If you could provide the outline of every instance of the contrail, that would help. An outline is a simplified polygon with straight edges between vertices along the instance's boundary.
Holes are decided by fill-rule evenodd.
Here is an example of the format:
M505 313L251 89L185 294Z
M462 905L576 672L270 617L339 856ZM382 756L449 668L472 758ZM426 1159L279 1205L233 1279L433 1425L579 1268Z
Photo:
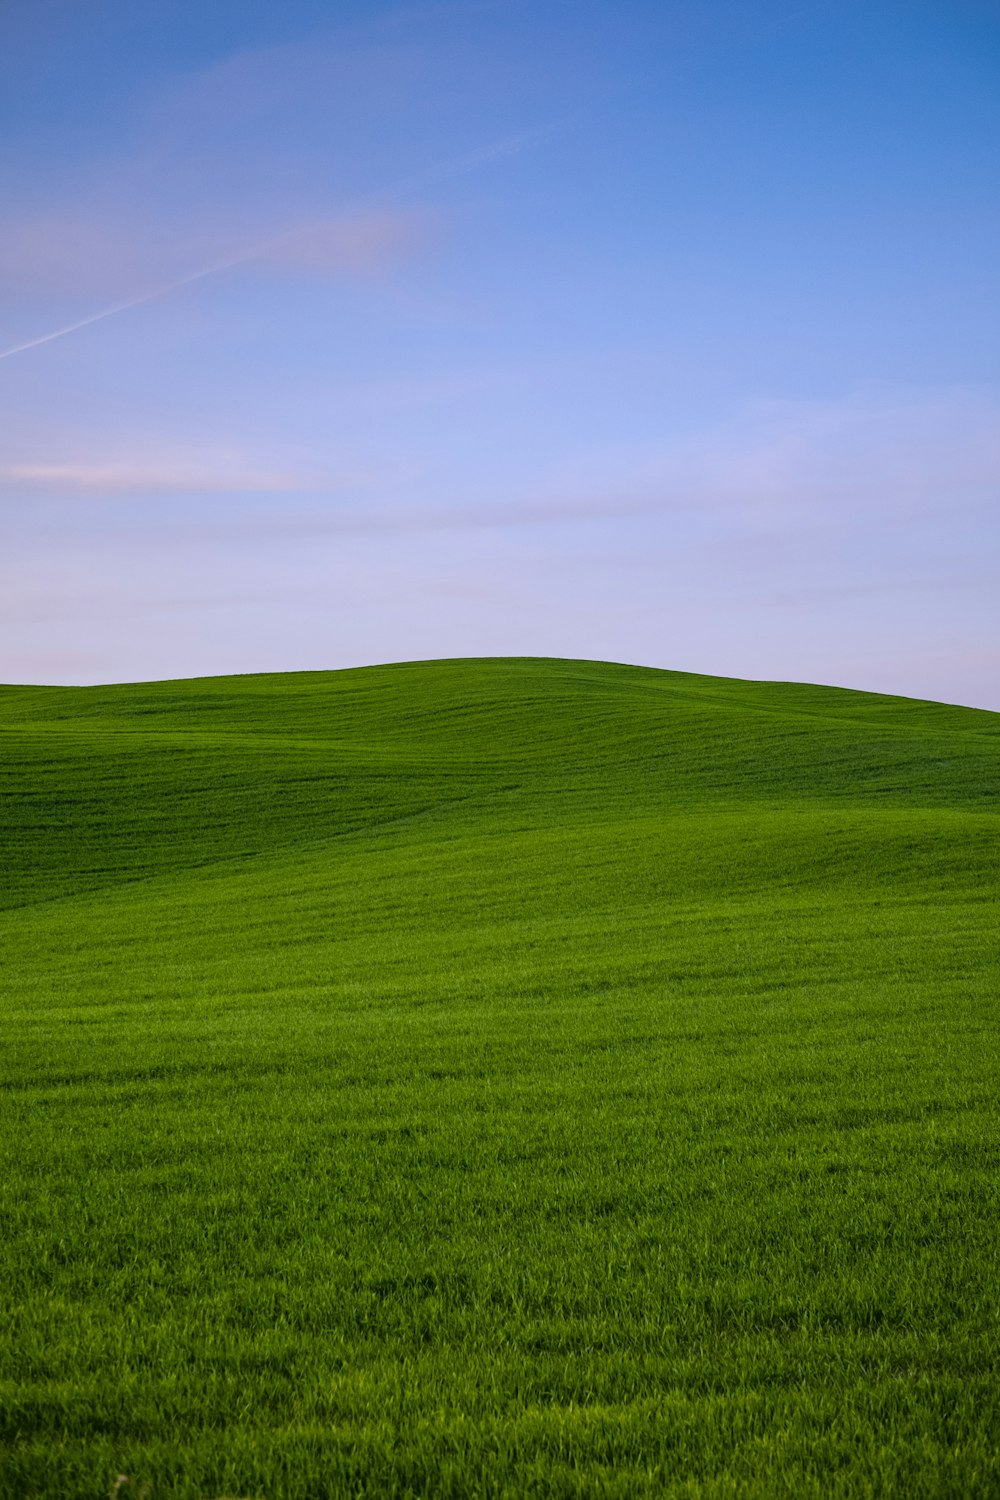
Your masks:
M211 262L187 274L51 331L0 350L0 361L63 337L126 311L168 296L189 285L265 256L282 243L307 233L314 226L300 225ZM341 211L341 217L464 174L501 158L514 155L553 133L560 126L551 125L508 137L489 145L436 164L368 195Z
M137 295L127 300L102 309L70 324L7 348L0 351L0 360L60 338L132 308L146 304L200 280L241 263L255 258L264 253L263 247L255 247L203 267L187 275Z

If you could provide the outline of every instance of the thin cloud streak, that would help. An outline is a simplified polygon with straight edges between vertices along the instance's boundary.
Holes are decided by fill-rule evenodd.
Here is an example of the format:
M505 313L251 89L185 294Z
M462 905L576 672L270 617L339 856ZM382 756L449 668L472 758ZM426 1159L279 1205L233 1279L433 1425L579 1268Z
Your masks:
M821 527L865 532L963 511L992 517L1000 494L1000 389L864 391L825 401L755 401L745 405L726 420L666 443L583 450L570 465L524 472L468 503L452 499L454 476L429 471L397 454L394 460L327 445L306 451L242 441L207 445L170 439L90 443L82 450L47 454L24 452L0 465L0 492L116 498L130 495L233 496L273 493L340 500L334 505L233 512L232 524L284 534L345 534L511 528L648 515L692 515L733 528L733 545L744 546L748 535L795 535Z
M298 241L329 230L330 222L297 226L266 238L214 260L183 276L175 278L54 330L0 350L0 361L60 339L130 310L164 299L190 286L246 264L263 260ZM562 127L553 124L502 138L496 142L440 162L365 197L351 210L344 210L334 222L347 229L359 212L477 170L493 162L516 155L551 135Z
M255 258L262 252L258 247L213 263L187 275L103 309L55 330L0 350L0 361L54 341L127 311L167 297L188 286Z
M322 488L326 493L344 485L329 476L321 478L257 468L228 468L186 467L166 462L157 466L152 464L63 462L44 464L22 463L0 470L0 490L28 489L35 492L117 496L123 494L242 494L298 492Z

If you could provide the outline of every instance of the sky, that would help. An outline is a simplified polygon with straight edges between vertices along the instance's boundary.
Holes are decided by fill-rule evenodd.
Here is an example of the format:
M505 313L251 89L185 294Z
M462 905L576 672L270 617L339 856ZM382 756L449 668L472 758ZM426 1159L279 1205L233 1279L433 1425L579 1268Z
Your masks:
M148 0L0 0L0 681L86 683L354 666L383 661L508 654L610 659L727 676L820 682L1000 709L1000 12L993 0L470 0L409 4L329 0Z

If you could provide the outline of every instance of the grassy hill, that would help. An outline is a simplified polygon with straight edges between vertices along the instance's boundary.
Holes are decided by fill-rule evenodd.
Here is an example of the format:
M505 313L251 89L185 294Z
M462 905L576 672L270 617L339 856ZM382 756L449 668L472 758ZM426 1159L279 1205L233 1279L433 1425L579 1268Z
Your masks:
M2 1040L0 1068L0 1495L81 1497L163 1497L514 1496L1000 1496L997 1276L1000 715L827 688L739 682L592 662L499 659L81 689L0 688Z

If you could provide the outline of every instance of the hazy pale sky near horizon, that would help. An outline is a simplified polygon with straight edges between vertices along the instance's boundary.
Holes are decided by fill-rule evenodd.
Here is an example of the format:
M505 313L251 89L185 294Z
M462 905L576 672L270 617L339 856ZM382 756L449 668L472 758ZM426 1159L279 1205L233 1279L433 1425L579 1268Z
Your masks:
M336 667L423 657L519 654L602 658L725 675L809 680L1000 708L1000 7L992 0L600 0L468 0L422 4L9 0L0 7L0 681L71 683Z

